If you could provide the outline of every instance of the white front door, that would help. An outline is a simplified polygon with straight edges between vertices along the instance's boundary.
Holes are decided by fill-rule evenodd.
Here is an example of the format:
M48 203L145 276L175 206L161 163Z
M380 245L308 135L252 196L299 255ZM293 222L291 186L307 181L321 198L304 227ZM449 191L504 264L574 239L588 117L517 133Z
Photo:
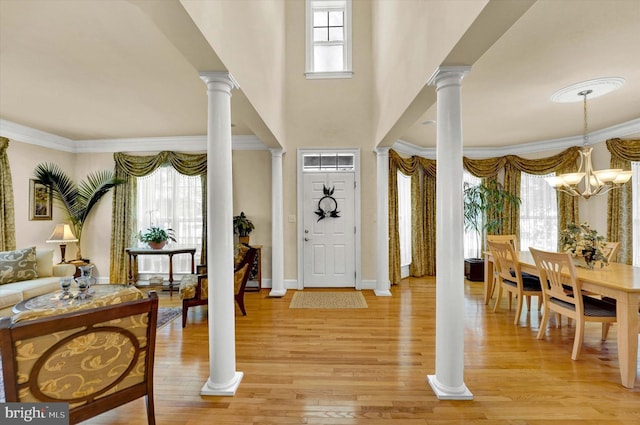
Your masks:
M303 287L355 287L355 193L353 173L332 172L328 173L320 172L316 173L304 173L303 216L303 266L304 270Z

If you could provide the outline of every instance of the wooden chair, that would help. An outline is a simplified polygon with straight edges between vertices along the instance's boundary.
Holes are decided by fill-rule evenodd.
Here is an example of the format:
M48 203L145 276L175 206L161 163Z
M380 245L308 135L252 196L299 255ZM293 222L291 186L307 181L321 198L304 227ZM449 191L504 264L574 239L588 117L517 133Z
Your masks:
M149 298L92 308L16 322L7 316L0 321L0 342L6 402L61 402L69 404L69 422L75 424L144 396L146 400L148 424L155 425L153 390L154 355L156 334L158 301L156 293L151 291Z
M515 234L509 235L486 235L487 242L508 242L512 244L516 252L520 252L519 244L518 240ZM495 289L499 282L498 275L494 269L494 273L492 277L492 280L488 289L489 293L489 297L487 299L487 303L493 296Z
M606 256L609 263L614 262L616 261L618 252L620 247L620 242L606 242L606 246L603 250L603 254Z
M182 315L182 327L186 327L188 308L195 306L208 304L208 275L206 270L206 266L199 266L199 273L194 280L190 280L181 284L180 289L180 294L183 302ZM247 282L257 254L257 249L244 244L240 249L235 261L234 270L234 298L238 305L243 315L247 315L244 304L244 296Z
M524 298L526 297L529 312L531 308L531 296L542 297L542 290L539 279L535 276L522 272L517 252L511 242L495 242L487 241L488 245L494 259L494 266L499 281L497 298L493 311L496 311L501 301L503 289L507 291L509 295L509 309L511 309L512 294L517 297L517 303L516 314L514 320L514 325L519 323Z
M577 360L583 343L585 322L616 323L616 305L583 294L580 283L576 277L576 269L570 254L566 253L545 252L534 248L530 248L538 270L541 282L546 282L543 286L544 308L537 339L541 339L545 333L549 315L551 311L568 317L576 321L576 328L571 359Z

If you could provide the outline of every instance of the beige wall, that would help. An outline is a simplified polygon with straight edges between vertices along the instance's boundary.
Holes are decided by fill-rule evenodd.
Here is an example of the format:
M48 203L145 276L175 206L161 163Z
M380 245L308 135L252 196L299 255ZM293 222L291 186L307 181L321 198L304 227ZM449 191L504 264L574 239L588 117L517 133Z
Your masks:
M276 138L282 143L284 139L283 93L284 79L285 2L280 0L242 1L218 1L180 0L184 7L221 60L239 84L246 95Z
M65 211L56 207L54 202L53 220L29 220L29 179L33 177L33 171L38 164L46 162L57 164L71 176L75 176L75 165L71 154L56 150L18 142L10 140L7 153L9 158L14 194L15 212L16 244L17 248L21 248L34 245L39 248L54 249L54 262L60 262L59 244L49 244L45 242L54 230L56 224L68 222ZM65 255L67 259L75 257L75 244L69 244Z
M250 245L262 245L262 277L271 279L271 245L272 213L271 180L271 155L269 151L251 151L235 150L233 154L233 197L234 201L233 214L238 215L243 211L255 226L255 230L250 234Z
M286 136L289 146L283 160L284 194L284 280L296 280L298 247L297 238L297 224L287 220L288 215L297 216L297 148L355 148L361 151L361 176L362 236L362 279L375 279L375 225L371 211L375 211L376 196L375 157L373 153L372 121L372 72L370 35L371 27L371 2L353 1L353 42L354 46L353 65L353 78L341 79L307 80L305 76L305 1L291 1L286 3L287 27L286 52Z
M112 154L77 154L46 148L11 140L8 152L12 174L15 204L16 244L18 248L35 245L40 248L54 249L54 262L60 262L60 250L58 244L48 244L44 241L50 236L57 223L69 223L65 210L54 203L53 221L29 221L29 178L33 177L33 170L40 163L53 163L59 166L77 183L85 179L88 173L104 169L113 169L114 165ZM83 257L90 259L95 266L95 276L109 276L109 255L111 232L111 219L112 197L108 192L92 211L83 229L82 251ZM76 258L76 243L67 244L65 258L69 260Z
M455 45L485 6L488 0L421 1L417 0L397 1L377 0L372 3L372 27L377 29L372 34L372 66L376 71L373 85L376 126L374 134L376 144L383 138L426 84L433 73L441 64ZM353 9L360 2L355 0Z

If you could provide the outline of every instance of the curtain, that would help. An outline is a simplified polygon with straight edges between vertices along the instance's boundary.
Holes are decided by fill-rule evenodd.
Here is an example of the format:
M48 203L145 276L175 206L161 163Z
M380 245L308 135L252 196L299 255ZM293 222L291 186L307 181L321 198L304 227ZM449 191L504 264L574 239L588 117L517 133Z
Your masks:
M632 238L633 234L632 199L632 184L628 183L618 190L613 190L608 193L607 240L614 242L620 242L620 250L618 256L619 263L632 264L633 256L633 243ZM607 148L611 155L610 164L610 168L619 168L625 170L631 170L631 161L640 161L640 139L630 139L626 140L615 138L606 141Z
M410 269L410 276L435 275L436 225L436 161L414 156L405 159L392 149L389 155L389 276L391 284L398 284L401 275L397 204L398 200L397 185L397 170L412 177L412 262ZM540 159L530 160L511 155L495 158L477 159L463 158L463 166L473 175L483 179L483 184L497 177L500 171L504 170L505 178L504 187L511 193L519 196L521 172L543 175L553 172L560 173L573 171L577 169L576 161L579 155L579 148L572 147L556 155ZM558 193L559 229L564 229L567 222L578 222L578 200L571 196ZM519 206L512 206L499 213L504 215L504 228L498 233L519 235Z
M14 199L10 166L7 151L9 144L9 139L0 136L0 251L7 251L16 249L15 228L14 205Z
M571 147L556 155L539 159L526 159L513 155L496 158L478 159L464 158L463 163L466 169L477 177L495 179L501 169L504 169L504 188L512 194L520 197L520 181L522 172L538 175L548 174L553 172L560 173L577 171L576 161L579 155L579 148ZM559 218L558 229L564 229L567 222L578 222L578 200L570 195L558 193L558 210ZM508 206L502 211L504 222L501 234L515 234L519 237L519 206Z
M400 251L397 208L398 202L397 179L397 171L412 177L411 195L412 211L412 262L410 266L410 275L417 277L428 275L435 275L435 178L436 170L435 161L415 156L408 158L403 158L396 152L390 149L389 164L389 264L389 279L392 284L398 284L401 278Z
M110 282L128 282L127 256L124 249L135 244L137 207L136 202L136 178L149 174L164 164L168 164L175 168L180 173L191 176L201 175L203 191L203 229L206 229L206 182L207 158L206 154L191 154L163 151L156 155L150 156L137 156L120 153L114 153L116 178L122 179L124 183L115 187L114 191L112 209L112 235L110 253ZM202 253L200 263L206 263L206 232L203 237Z

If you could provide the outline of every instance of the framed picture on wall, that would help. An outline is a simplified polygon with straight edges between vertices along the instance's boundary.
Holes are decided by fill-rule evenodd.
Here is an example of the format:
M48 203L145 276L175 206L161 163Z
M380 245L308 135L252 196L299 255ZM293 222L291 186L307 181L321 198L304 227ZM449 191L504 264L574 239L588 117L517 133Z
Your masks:
M50 187L41 183L34 179L30 179L29 201L30 203L29 207L30 213L30 220L52 220L52 191Z

